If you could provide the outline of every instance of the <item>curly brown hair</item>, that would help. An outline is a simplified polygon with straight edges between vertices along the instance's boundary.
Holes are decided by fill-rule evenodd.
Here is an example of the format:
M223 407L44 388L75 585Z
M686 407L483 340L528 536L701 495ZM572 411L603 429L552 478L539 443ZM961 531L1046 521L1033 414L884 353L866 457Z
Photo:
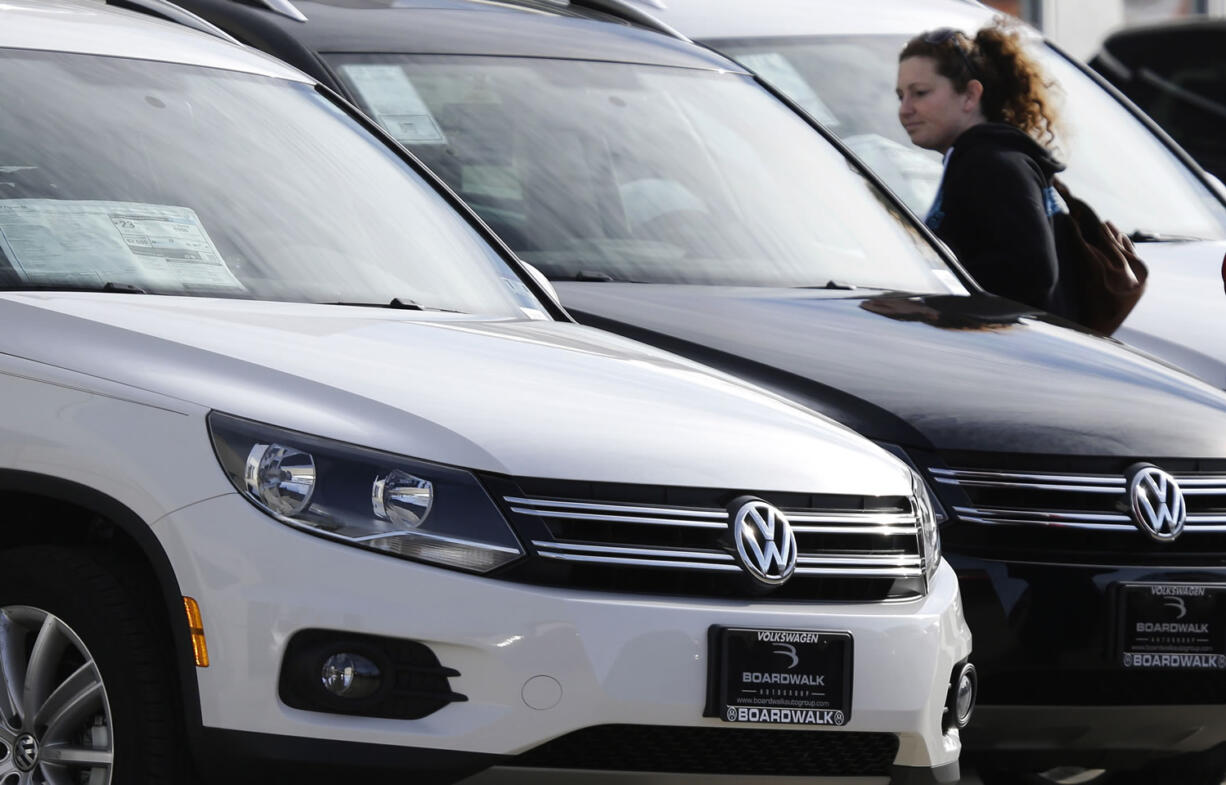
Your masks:
M1015 22L999 17L991 25L978 31L973 39L959 31L939 30L922 33L908 41L899 55L899 62L914 57L928 57L935 61L938 73L950 79L957 92L964 93L971 80L979 80L983 86L982 111L987 121L1008 123L1022 130L1042 144L1051 147L1055 142L1059 123L1048 92L1055 84L1046 79L1039 65L1026 52Z

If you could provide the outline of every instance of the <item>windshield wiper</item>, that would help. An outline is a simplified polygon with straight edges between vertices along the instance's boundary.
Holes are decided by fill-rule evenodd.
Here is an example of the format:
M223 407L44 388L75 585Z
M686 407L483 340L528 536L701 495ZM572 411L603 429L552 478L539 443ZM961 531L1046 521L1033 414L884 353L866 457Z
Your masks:
M146 290L136 285L120 282L108 282L101 286L84 286L65 284L0 284L0 291L13 292L28 291L51 292L100 292L134 294L149 294Z
M394 297L388 302L359 302L337 301L324 304L348 306L423 311L455 313L461 313L453 309L424 306L409 298Z
M1138 229L1128 233L1129 239L1135 243L1144 242L1186 242L1203 241L1205 238L1193 236L1161 233L1148 230Z
M120 282L106 282L102 288L102 291L132 294L147 294L147 291L142 288L132 284Z
M423 311L427 309L411 299L395 297L386 302L373 302L339 301L331 302L325 304L360 307L383 308Z
M616 279L608 273L598 271L580 270L573 276L572 280L584 282L614 282Z
M842 281L832 279L821 285L806 285L793 287L793 288L804 289L831 290L841 290L848 291L860 288L875 288L873 287L863 287Z

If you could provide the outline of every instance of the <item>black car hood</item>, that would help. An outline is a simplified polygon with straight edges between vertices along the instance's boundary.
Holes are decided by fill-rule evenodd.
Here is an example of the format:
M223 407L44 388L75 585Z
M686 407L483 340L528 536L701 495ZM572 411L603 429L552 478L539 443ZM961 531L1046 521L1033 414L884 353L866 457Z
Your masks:
M579 321L626 334L750 379L816 409L874 439L925 449L1136 457L1221 457L1226 455L1226 393L1113 341L1078 330L1013 302L990 296L847 296L849 292L706 286L557 282L562 302Z

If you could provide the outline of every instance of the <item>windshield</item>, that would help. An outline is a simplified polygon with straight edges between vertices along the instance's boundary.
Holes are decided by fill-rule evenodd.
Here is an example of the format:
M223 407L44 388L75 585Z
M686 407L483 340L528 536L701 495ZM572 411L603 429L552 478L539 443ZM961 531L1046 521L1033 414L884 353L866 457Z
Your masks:
M1056 152L1069 168L1061 177L1075 195L1092 205L1097 213L1127 231L1226 240L1226 209L1182 162L1104 89L1049 47L1036 45L1032 50L1048 76L1056 83L1061 132ZM898 121L895 88L898 54L907 40L905 36L831 36L717 41L713 45L775 85L840 136L915 211L923 216L929 209L942 173L940 155L913 146Z
M0 289L104 289L164 294L295 301L388 304L395 298L404 306L518 317L539 307L513 271L447 203L384 145L306 84L206 68L72 54L0 50L5 77L0 83Z
M518 58L334 55L328 59L364 107L451 185L520 255L554 279L726 285L862 287L945 293L961 287L920 233L833 148L747 77L724 73L636 65Z

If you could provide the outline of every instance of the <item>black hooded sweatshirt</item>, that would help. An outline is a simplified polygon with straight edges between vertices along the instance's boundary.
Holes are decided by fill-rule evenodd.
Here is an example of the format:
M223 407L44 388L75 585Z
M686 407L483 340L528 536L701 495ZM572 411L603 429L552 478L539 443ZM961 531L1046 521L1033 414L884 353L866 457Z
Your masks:
M1065 167L1021 129L1004 123L982 123L967 129L953 142L940 189L926 222L951 249L974 279L987 291L1044 310L1075 319L1071 276L1061 277L1052 218L1063 206L1051 188L1051 178Z

